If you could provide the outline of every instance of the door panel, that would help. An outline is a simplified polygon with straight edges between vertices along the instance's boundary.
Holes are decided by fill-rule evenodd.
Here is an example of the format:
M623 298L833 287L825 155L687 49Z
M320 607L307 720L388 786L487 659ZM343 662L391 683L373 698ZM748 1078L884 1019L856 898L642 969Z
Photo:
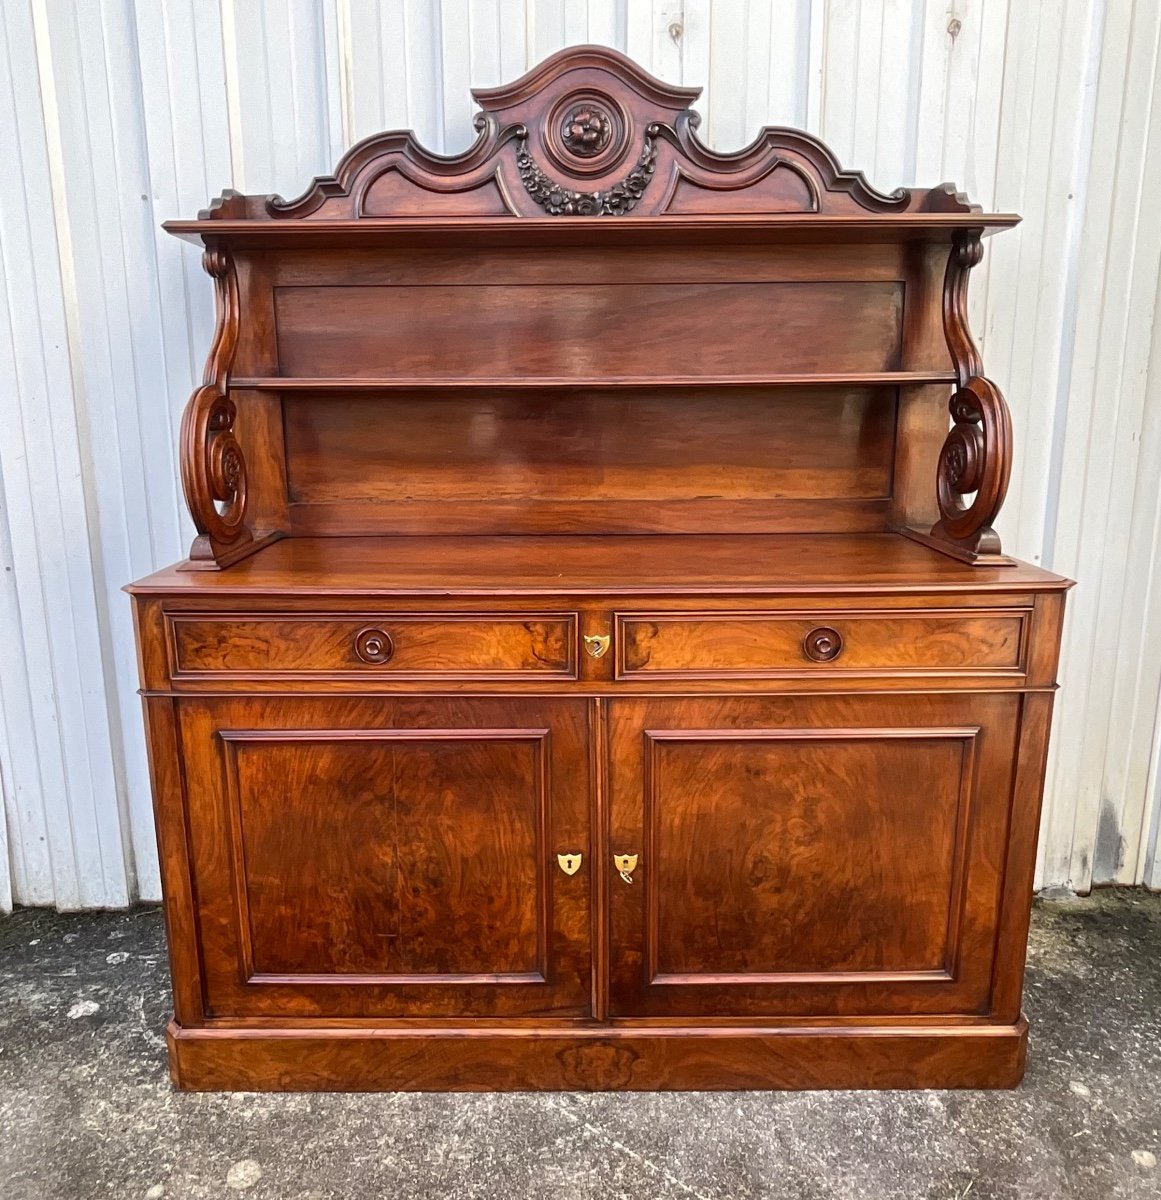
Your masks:
M244 874L242 878L253 974L268 974L518 975L539 983L545 975L545 927L537 901L547 886L546 797L542 788L546 732L370 731L222 732L231 770L232 813ZM294 821L286 820L287 795L294 796ZM309 863L311 869L287 871L287 864Z
M209 1007L219 1014L456 1016L582 1014L589 1006L589 880L584 870L568 877L556 867L556 853L588 853L588 776L584 701L415 700L248 700L181 702L190 803L203 811L191 824Z
M968 804L976 730L968 728L929 733L918 729L723 731L712 739L647 732L648 778L646 827L653 870L648 899L655 907L656 936L650 939L652 979L696 981L709 970L746 981L766 972L916 972L945 970L948 939L948 904L916 902L919 897L950 897L962 860L957 830L960 809Z
M617 1016L798 1015L979 1012L988 1000L1019 698L971 696L616 701L611 706L611 852L640 854L632 884L611 879L611 1007Z

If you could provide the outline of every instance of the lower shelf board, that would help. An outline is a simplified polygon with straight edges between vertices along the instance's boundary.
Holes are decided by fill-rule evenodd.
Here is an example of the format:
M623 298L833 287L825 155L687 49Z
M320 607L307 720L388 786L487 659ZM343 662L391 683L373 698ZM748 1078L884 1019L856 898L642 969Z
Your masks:
M1027 1022L1022 1017L1015 1025L771 1028L699 1027L562 1029L558 1027L505 1029L492 1025L476 1029L290 1028L185 1029L172 1022L166 1031L173 1084L183 1090L332 1091L739 1090L902 1088L1003 1088L1019 1084L1026 1064Z

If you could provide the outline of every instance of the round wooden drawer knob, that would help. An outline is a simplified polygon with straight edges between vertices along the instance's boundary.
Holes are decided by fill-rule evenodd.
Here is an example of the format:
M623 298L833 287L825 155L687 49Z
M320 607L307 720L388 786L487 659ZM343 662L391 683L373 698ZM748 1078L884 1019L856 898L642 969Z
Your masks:
M828 662L837 658L843 649L843 639L838 631L829 627L818 627L809 632L804 639L804 651L807 657L816 662Z
M392 657L394 650L393 640L387 632L378 629L368 628L359 632L355 639L355 651L359 658L368 664L381 664L386 662Z

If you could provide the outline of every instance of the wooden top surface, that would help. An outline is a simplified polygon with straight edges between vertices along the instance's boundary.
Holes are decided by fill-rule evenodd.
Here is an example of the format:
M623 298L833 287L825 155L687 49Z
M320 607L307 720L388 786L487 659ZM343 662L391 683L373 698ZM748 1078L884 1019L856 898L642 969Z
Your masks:
M188 572L170 566L126 588L130 593L217 596L242 594L457 595L601 595L828 594L847 592L1017 592L1057 590L1070 586L1064 578L1024 563L997 567L969 566L892 532L879 534L578 536L306 537L280 540L226 570Z

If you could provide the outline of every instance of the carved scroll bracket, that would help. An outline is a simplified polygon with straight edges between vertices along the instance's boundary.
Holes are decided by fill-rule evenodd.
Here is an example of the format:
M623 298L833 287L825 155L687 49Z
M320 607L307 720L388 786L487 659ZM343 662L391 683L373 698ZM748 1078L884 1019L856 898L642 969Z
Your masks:
M979 230L961 230L955 234L945 276L943 298L943 321L946 340L957 375L958 387L964 387L970 378L983 375L982 357L971 333L968 312L968 285L971 270L982 261L983 253L981 236Z
M1012 461L1012 429L1010 413L1002 393L990 380L980 376L972 377L952 396L949 406L953 424L940 453L937 470L937 494L940 518L931 535L949 540L973 557L1001 556L1000 539L992 527L1006 496Z
M1005 499L1011 471L1013 438L1010 410L999 388L983 375L982 357L971 333L968 318L968 281L971 270L982 261L982 245L979 230L962 230L955 235L945 276L943 299L943 320L947 344L956 372L958 387L948 403L952 424L939 455L936 474L936 491L940 518L931 531L931 539L969 561L1005 562L993 524Z
M213 246L203 254L203 266L215 282L217 322L212 346L207 361L202 385L192 395L183 414L181 433L181 474L186 501L198 532L189 554L191 564L226 565L253 536L246 524L247 478L245 457L235 434L236 407L229 395L229 377L238 340L240 314L237 275L229 252Z

